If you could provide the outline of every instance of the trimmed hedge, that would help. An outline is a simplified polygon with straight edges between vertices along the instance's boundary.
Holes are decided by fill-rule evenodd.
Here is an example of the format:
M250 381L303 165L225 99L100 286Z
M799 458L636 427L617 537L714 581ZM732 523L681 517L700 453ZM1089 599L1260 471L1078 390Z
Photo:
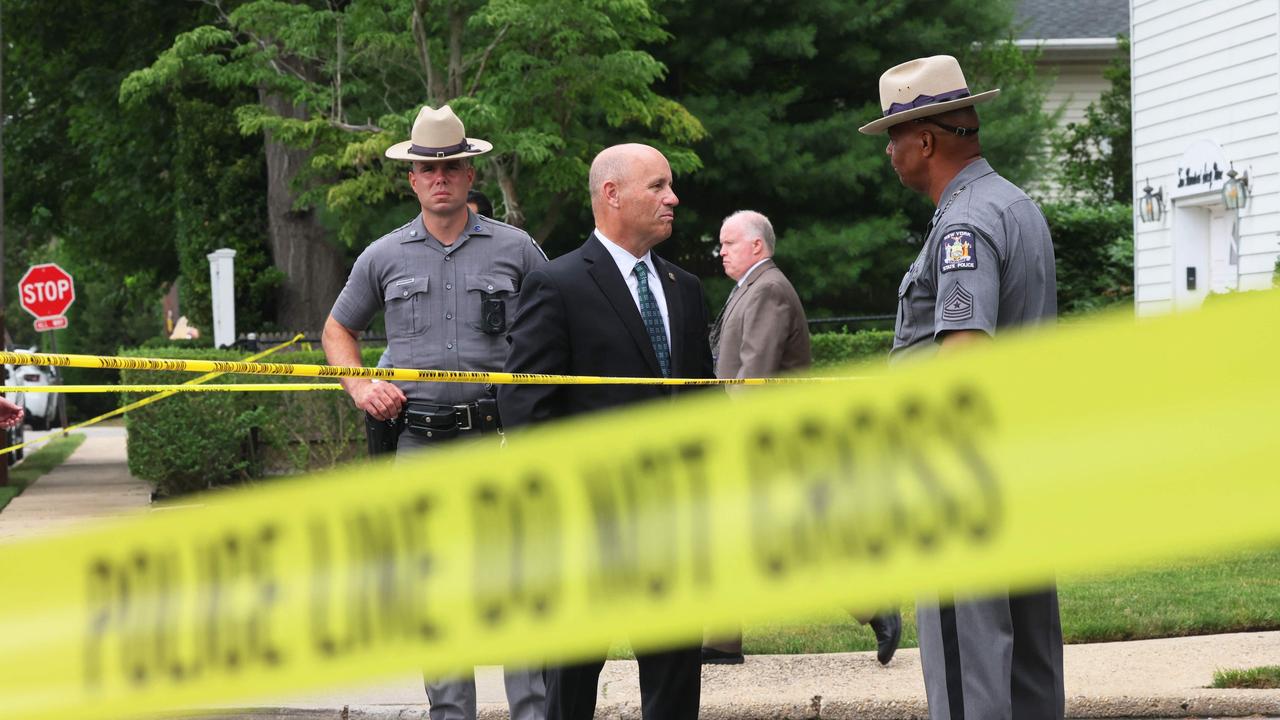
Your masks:
M811 335L812 356L815 368L823 368L858 361L884 360L893 344L894 332L887 330L864 330L853 333L825 332Z
M1097 310L1118 304L1132 303L1134 290L1133 241L1133 206L1126 204L1099 205L1066 203L1044 203L1042 209L1051 230L1055 253L1058 309L1061 316Z
M365 454L364 418L343 392L301 392L297 393L182 393L127 413L128 463L132 475L155 483L158 494L170 496L276 475L298 473L332 466ZM862 331L854 333L825 332L812 335L814 367L823 368L855 361L880 359L887 355L893 339L892 331ZM202 348L152 346L120 351L123 356L235 361L244 358L241 352ZM122 384L177 384L193 376L170 372L125 370L120 375ZM326 364L321 351L284 351L264 360L288 363ZM275 376L225 375L212 381L216 384L243 382L308 382L316 379ZM374 367L382 351L382 347L362 349L363 364ZM121 394L122 405L140 397Z
M176 395L129 412L126 417L129 469L134 476L154 482L160 495L177 495L225 484L328 467L361 455L366 444L363 417L344 392L318 392L286 393L196 393ZM124 356L214 360L242 360L243 352L207 349L149 347L120 352ZM121 375L122 384L182 383L195 375L155 371L124 370ZM284 351L269 357L270 361L309 364L326 364L321 351ZM262 382L315 382L315 378L291 378L279 376L224 375L211 383ZM362 349L363 364L375 366L383 348ZM142 397L121 395L122 405Z

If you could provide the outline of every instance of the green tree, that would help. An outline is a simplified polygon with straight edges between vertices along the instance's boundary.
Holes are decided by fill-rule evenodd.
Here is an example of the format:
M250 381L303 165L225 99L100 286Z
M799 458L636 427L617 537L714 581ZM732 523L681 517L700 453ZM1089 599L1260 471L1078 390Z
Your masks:
M1088 201L1131 205L1133 200L1131 87L1129 41L1124 35L1118 38L1120 53L1113 59L1104 74L1110 85L1098 100L1087 107L1084 120L1079 123L1071 123L1062 131L1053 136L1054 151L1060 159L1057 181L1066 191Z
M484 180L499 187L506 219L521 225L530 215L539 218L533 231L542 239L552 232L564 208L584 206L587 162L605 140L618 132L637 132L665 145L678 171L697 168L697 156L681 145L701 137L701 124L680 106L651 90L664 68L638 46L662 41L661 18L642 0L602 3L591 0L455 0L434 5L423 0L360 0L346 3L255 0L232 7L219 5L219 21L180 34L149 68L131 75L120 89L126 103L188 94L200 86L255 89L257 97L235 108L240 132L263 135L266 153L269 236L274 263L284 274L280 322L293 327L319 327L345 275L326 222L346 245L365 241L405 219L388 211L411 199L403 181L404 165L380 162L387 146L406 137L420 105L451 103L467 123L469 132L493 140L498 150L478 163Z
M671 70L661 89L690 109L706 125L707 137L694 146L706 168L676 183L682 202L673 250L711 282L714 303L729 290L712 253L722 217L747 207L769 214L779 235L778 257L812 316L893 310L898 282L919 248L920 236L933 210L929 201L902 187L884 154L885 138L860 135L856 128L881 115L877 79L885 69L915 57L943 53L958 55L972 89L1003 88L997 101L981 106L983 149L996 168L1016 183L1029 179L1042 163L1035 152L1051 121L1040 109L1044 91L1035 79L1032 61L1002 39L1011 23L1010 2L825 0L797 3L774 0L727 0L714 4L671 1L662 4L674 40L653 51Z
M36 344L37 337L16 305L16 281L30 263L56 259L77 277L80 286L71 313L72 329L61 332L60 350L112 353L120 344L132 344L160 330L158 311L149 311L161 283L176 276L178 264L173 242L173 207L169 177L173 146L173 115L159 102L121 109L115 97L120 80L129 72L144 65L162 48L161 39L194 22L202 9L186 3L162 3L140 14L129 3L68 0L52 12L49 4L35 0L6 0L0 8L5 29L4 96L4 160L7 225L6 272L10 326L19 344ZM157 324L133 321L152 318Z
M273 301L283 278L281 272L272 264L266 241L266 171L260 136L243 136L238 130L232 110L224 103L194 97L172 99L175 118L175 155L172 166L175 219L175 242L182 279L181 290L182 313L195 325L209 333L212 326L210 266L206 255L220 248L234 249L236 326L250 330L268 328L274 323Z

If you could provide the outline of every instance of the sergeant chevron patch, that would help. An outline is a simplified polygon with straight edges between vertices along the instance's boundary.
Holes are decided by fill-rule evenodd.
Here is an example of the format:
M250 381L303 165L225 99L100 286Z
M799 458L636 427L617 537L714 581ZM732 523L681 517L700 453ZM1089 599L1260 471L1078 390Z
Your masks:
M973 315L973 296L958 282L944 300L942 319L947 322L953 322L971 319Z

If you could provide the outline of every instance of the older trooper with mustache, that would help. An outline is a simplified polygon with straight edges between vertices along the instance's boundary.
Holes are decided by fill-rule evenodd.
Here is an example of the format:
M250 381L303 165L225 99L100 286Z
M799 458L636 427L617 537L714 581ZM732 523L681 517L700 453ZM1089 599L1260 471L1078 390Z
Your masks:
M628 144L606 148L593 161L588 178L595 229L581 247L530 273L512 328L506 369L511 372L640 377L711 378L711 357L706 338L707 312L699 279L658 256L653 249L671 235L678 199L673 189L671 168L662 153L648 145ZM644 401L662 401L684 389L649 385L503 385L499 390L499 405L507 427L547 421ZM638 654L643 720L691 720L697 717L700 697L700 655L697 638L691 638L688 647ZM592 720L606 647L597 658L575 665L547 669L548 717L553 720ZM640 537L640 543L652 543L659 539Z
M1056 317L1055 261L1048 226L1038 206L1020 189L1000 176L981 155L979 117L973 105L993 99L1000 90L971 94L957 60L942 55L914 60L889 69L879 79L883 117L859 129L863 134L889 133L886 152L903 185L926 196L938 207L926 230L923 248L904 276L898 292L898 313L891 361L946 353L1022 326L1053 322ZM1063 651L1057 592L1052 586L1039 591L995 593L981 597L923 599L916 605L919 640L930 715L933 720L1058 720L1064 716ZM962 373L981 373L982 369L959 357L947 367Z
M413 125L410 139L387 149L386 157L411 163L408 179L422 212L406 224L373 242L359 257L324 327L323 344L327 359L332 365L361 366L357 336L380 310L385 312L388 347L380 365L398 368L485 371L500 371L505 358L507 324L519 305L521 287L527 274L547 259L525 231L469 211L466 202L476 174L470 159L492 149L488 142L466 137L463 124L447 105L439 109L423 107ZM497 404L481 384L395 383L344 377L343 386L371 423L382 423L396 454L417 452L462 438L481 438L499 448ZM472 676L427 683L431 720L476 720L476 691ZM541 670L507 670L506 685L512 720L541 720L544 716L544 685Z

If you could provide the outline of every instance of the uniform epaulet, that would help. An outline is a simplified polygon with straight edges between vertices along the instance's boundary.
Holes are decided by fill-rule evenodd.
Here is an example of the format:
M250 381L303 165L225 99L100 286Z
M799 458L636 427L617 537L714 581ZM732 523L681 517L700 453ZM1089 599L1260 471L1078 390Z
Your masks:
M404 224L388 232L376 240L376 242L388 239L398 239L407 234L409 228L417 220L416 216Z
M519 234L525 235L542 256L545 259L549 259L542 247L532 237L526 230L518 227L477 213L477 217L489 223L494 227L509 230Z
M497 227L508 229L527 234L527 232L521 228L515 226L486 216L477 214L478 217Z

